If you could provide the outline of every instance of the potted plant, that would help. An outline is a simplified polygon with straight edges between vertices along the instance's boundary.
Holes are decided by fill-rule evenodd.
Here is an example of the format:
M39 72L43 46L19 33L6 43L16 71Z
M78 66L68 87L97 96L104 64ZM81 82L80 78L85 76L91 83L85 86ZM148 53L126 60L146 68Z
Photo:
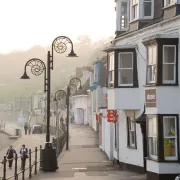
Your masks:
M170 139L165 138L164 141L164 156L167 157L172 156L172 146L173 148L172 140Z

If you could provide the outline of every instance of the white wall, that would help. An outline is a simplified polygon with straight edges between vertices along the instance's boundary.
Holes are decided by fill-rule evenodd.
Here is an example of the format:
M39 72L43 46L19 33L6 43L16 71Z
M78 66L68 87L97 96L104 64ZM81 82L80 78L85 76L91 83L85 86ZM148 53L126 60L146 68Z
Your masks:
M136 135L137 145L137 149L131 149L127 148L127 129L126 116L124 112L125 111L119 111L119 130L120 134L119 143L119 161L122 162L129 164L133 164L134 165L143 167L144 166L143 155L143 147L142 136L141 129L139 124L136 124Z
M113 160L113 124L108 122L107 121L107 109L101 109L100 112L103 113L102 122L102 150L106 153L110 160Z

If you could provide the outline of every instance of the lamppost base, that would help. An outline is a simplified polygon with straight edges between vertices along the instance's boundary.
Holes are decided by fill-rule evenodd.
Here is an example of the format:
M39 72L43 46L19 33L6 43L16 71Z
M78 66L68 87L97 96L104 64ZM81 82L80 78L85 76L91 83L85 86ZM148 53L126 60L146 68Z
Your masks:
M53 148L52 143L48 142L47 143L46 141L45 146L41 151L41 155L40 158L41 162L40 165L40 169L46 172L53 172L57 170L59 168L58 165L56 153L56 149Z

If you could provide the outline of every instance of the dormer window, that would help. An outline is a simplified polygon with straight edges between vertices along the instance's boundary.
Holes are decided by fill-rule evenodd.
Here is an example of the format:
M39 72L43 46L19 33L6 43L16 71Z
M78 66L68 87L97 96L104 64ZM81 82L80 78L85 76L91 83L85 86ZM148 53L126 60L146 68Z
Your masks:
M138 19L139 9L138 1L140 0L131 0L132 5L131 3L132 6L132 9L131 16L132 14L131 19L133 20Z
M121 0L117 1L117 6L116 4L117 8L115 9L117 9L116 13L117 19L116 17L117 21L116 23L117 25L117 31L126 31L128 29L129 19L129 0Z
M120 22L120 28L123 29L127 29L128 27L128 2L122 2L121 5L121 9L120 13L121 11Z
M130 11L131 17L131 21L137 20L140 19L138 20L149 19L153 19L154 15L154 0L131 0L131 13Z

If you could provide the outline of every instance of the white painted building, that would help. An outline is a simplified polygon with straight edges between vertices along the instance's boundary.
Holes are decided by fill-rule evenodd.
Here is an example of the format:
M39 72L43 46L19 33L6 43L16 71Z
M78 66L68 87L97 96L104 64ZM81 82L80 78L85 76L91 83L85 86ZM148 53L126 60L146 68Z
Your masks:
M180 172L179 119L180 111L179 95L180 91L179 84L179 71L180 67L179 62L180 48L179 50L180 22L179 0L174 0L170 1L164 0L116 0L117 23L116 30L116 37L113 41L111 46L106 49L108 56L108 110L117 110L119 115L118 121L116 127L116 139L113 139L113 142L117 141L119 143L114 143L114 151L113 155L122 170L126 168L136 170L142 173L147 173L147 180L173 180Z

